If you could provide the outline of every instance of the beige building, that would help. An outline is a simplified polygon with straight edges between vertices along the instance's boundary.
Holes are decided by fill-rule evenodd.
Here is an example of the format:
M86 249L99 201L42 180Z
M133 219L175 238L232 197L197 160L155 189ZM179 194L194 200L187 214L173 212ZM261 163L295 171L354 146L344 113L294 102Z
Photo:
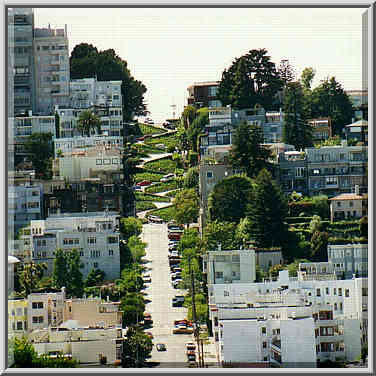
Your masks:
M64 319L77 321L78 325L82 327L92 326L93 327L121 327L122 323L122 313L119 309L120 302L102 302L100 298L93 298L91 299L72 299L66 300L64 310Z
M45 354L54 355L60 351L66 356L72 357L82 364L99 364L102 357L105 358L107 364L119 363L121 358L122 348L122 329L112 328L85 328L79 327L74 329L67 327L62 327L58 328L52 328L35 331L29 335L29 339L33 344L33 346L39 355Z
M69 156L64 156L60 158L56 158L53 163L53 170L54 178L73 180L78 180L97 177L104 172L112 174L115 180L121 180L123 175L122 173L123 169L121 151L117 148L101 146L97 146L86 150L72 152Z
M331 221L340 220L351 218L360 218L368 215L368 194L361 194L357 193L344 193L334 197L330 199L330 207Z

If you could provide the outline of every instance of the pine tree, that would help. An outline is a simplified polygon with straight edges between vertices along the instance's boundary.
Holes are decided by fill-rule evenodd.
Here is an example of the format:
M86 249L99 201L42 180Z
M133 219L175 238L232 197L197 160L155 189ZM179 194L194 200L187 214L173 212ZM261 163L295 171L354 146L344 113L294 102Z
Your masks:
M247 229L250 235L250 238L254 241L256 246L262 247L281 246L282 240L286 234L287 230L286 226L284 222L288 212L287 208L287 204L278 185L273 181L270 173L264 168L258 175L255 181L255 186L253 196L253 200L248 206L247 214L248 222Z

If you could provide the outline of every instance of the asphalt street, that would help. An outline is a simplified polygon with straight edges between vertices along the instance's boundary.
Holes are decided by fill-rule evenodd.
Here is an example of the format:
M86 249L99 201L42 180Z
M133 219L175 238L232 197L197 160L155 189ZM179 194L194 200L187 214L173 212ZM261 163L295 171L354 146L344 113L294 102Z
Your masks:
M188 334L172 334L175 320L187 318L187 309L183 307L172 307L172 300L175 295L183 295L185 291L174 289L171 284L171 275L168 260L168 233L166 224L145 224L143 227L142 240L147 243L146 254L145 258L148 262L146 265L148 269L145 273L151 275L151 283L147 284L145 299L150 300L147 304L145 311L152 315L153 325L151 328L146 330L152 332L154 345L152 353L152 358L148 361L155 362L160 362L163 367L183 367L187 366L187 358L185 352L185 343L193 341L193 336ZM158 343L164 343L168 350L163 352L158 352L155 345Z

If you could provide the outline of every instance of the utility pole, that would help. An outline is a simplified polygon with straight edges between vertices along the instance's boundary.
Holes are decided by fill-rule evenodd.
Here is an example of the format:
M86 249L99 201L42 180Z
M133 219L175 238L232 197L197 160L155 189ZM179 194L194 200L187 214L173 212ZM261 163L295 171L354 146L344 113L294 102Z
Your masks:
M198 352L199 367L201 367L201 355L199 339L199 329L197 325L197 316L196 312L195 295L195 288L193 270L191 266L191 257L189 257L189 270L191 278L192 299L192 313L194 325L194 335L196 340Z

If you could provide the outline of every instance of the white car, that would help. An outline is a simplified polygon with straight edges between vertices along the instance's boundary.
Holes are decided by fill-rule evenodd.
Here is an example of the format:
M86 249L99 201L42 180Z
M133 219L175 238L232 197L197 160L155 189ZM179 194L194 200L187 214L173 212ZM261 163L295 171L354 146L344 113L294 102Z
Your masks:
M172 173L165 175L160 179L160 182L166 182L171 180L175 178L175 175Z

